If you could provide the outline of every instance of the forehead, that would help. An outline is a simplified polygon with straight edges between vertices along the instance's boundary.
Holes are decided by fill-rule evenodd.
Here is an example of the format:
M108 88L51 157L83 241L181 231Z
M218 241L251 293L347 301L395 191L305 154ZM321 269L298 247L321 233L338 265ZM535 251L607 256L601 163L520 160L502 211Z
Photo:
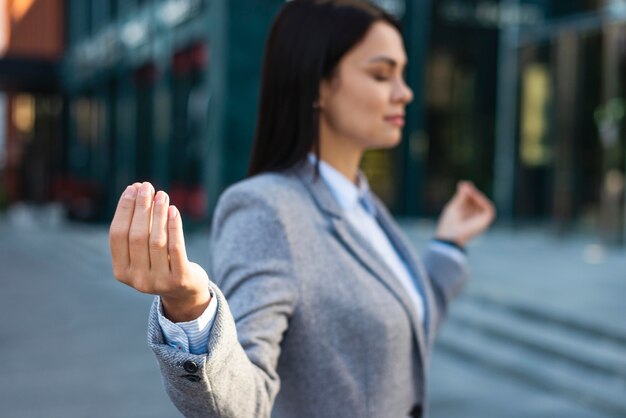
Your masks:
M376 22L370 28L361 42L354 46L344 58L348 61L358 64L366 64L376 57L384 56L392 59L402 65L406 63L407 59L403 41L400 34L396 28L385 22Z

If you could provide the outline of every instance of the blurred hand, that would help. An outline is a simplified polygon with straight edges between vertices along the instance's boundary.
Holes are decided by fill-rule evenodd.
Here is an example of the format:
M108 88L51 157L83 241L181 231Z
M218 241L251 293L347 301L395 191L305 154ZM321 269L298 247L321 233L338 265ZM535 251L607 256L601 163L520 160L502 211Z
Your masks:
M211 298L208 286L208 275L201 267L187 259L181 217L176 207L169 205L169 196L163 191L156 192L150 183L144 182L128 186L122 195L110 227L110 243L113 271L117 280L143 293L160 295L165 315L174 322L182 322L195 319L207 308Z
M446 205L439 219L436 234L437 238L454 241L463 247L473 238L481 234L488 228L495 218L496 211L492 202L488 199L470 182L463 181L458 183L456 193Z

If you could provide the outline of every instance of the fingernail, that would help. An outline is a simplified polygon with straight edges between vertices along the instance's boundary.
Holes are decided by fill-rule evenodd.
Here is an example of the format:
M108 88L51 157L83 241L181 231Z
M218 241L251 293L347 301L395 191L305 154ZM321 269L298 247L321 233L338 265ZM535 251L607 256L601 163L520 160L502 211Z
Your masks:
M132 186L128 186L122 196L125 199L135 199L136 197L136 189Z
M152 190L150 185L146 183L143 183L140 189L139 195L143 197L151 196L150 195Z
M155 204L160 205L162 205L165 201L165 194L163 193L157 193L155 200Z
M174 206L170 206L169 211L169 219L173 220L174 218L175 220L176 216L177 211L175 207Z

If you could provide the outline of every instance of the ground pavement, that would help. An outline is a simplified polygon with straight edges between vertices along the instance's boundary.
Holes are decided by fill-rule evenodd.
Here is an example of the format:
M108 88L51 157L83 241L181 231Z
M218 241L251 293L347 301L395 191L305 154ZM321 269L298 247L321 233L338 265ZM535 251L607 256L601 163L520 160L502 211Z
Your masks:
M473 278L454 306L442 330L432 362L430 392L433 418L484 417L626 417L626 250L605 250L586 237L572 237L560 242L544 231L495 230L470 248L469 255ZM152 299L116 282L111 275L106 227L69 224L41 225L31 222L14 222L0 217L0 356L3 365L0 375L0 417L180 417L164 393L156 362L146 343L145 330L148 309ZM187 236L189 258L206 265L208 246L206 231ZM402 225L417 247L422 248L432 230L432 224L407 220Z

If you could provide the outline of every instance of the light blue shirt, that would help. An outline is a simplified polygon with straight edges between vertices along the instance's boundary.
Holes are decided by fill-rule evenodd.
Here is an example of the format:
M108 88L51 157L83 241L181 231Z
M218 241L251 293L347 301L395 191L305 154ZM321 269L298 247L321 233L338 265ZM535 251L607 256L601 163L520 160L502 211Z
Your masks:
M157 296L158 306L158 321L160 326L166 343L171 347L182 352L197 354L203 354L207 352L207 347L210 330L217 310L217 299L214 294L211 294L211 300L208 306L199 318L191 321L174 323L164 316L161 301L159 296Z
M347 220L359 234L372 245L406 290L415 308L420 321L424 321L424 307L423 298L416 287L413 276L404 261L395 249L376 219L375 208L368 198L369 188L367 180L363 174L359 172L356 185L326 162L320 161L320 176L342 209ZM159 315L158 320L167 344L178 350L195 354L205 354L211 327L217 308L217 299L212 297L210 304L202 315L195 320L181 323L171 323L164 315L158 295ZM466 263L466 255L455 247L438 242L432 242L431 249L443 253L461 263ZM309 163L315 163L315 156L309 153Z

